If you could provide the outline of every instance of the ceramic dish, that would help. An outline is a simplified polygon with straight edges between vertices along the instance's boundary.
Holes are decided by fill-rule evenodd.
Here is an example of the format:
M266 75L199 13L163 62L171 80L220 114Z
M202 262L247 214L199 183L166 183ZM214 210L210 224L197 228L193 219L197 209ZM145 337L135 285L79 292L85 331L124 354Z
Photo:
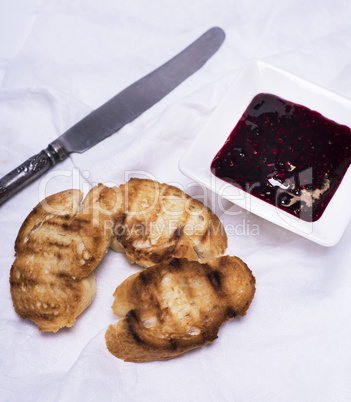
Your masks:
M261 61L250 61L240 73L236 81L205 127L179 162L179 168L182 173L220 196L257 215L271 222L324 246L333 246L340 240L351 218L351 209L349 205L351 197L351 168L348 169L338 188L321 217L316 222L306 222L234 186L223 181L212 174L210 168L213 159L221 148L241 117L254 96L260 93L270 93L317 111L327 118L351 128L351 101L341 96L285 71Z

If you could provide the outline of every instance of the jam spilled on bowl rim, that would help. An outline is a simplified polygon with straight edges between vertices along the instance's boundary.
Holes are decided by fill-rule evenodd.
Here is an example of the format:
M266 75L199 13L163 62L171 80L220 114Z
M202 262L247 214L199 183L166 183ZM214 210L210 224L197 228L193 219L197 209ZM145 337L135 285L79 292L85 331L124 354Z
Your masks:
M339 185L351 162L351 130L347 126L339 124L304 106L290 102L272 94L262 93L255 96L223 146L212 161L211 170L215 176L307 222L314 222L320 218Z

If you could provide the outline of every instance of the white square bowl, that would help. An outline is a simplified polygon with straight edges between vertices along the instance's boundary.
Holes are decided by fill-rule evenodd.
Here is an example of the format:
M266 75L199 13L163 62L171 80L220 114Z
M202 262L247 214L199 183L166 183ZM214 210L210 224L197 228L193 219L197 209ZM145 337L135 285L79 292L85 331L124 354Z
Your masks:
M249 62L239 74L235 82L202 131L196 138L179 163L179 168L182 173L227 200L271 222L324 246L332 246L338 243L351 219L351 168L348 169L338 188L321 217L316 222L306 222L214 176L210 168L213 159L222 147L255 95L262 93L270 93L292 102L296 103L317 111L325 117L351 128L351 101L339 95L283 70L261 61L254 60Z

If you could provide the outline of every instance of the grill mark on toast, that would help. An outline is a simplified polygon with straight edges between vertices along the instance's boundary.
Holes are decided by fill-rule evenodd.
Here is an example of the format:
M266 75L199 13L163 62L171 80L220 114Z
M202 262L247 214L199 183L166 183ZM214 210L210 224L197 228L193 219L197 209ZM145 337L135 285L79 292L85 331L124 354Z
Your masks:
M43 321L51 322L58 318L56 313L55 315L55 311L51 312L45 312L45 313L27 309L28 310L23 311L21 317L27 319L39 319Z
M230 307L227 307L226 310L226 315L229 317L235 317L237 315L234 309Z
M151 283L153 278L153 275L148 271L142 271L139 275L140 280L142 283L142 285L147 285Z
M153 252L149 254L149 257L152 262L156 264L157 263L161 262L163 259L163 255L159 255L158 253Z
M101 237L99 236L94 236L93 239L94 246L96 246L96 248L99 244L101 240Z
M95 256L91 256L91 257L85 260L85 265L88 266L92 265L95 261L95 259L96 261Z
M150 299L150 304L154 307L156 315L157 321L162 324L164 323L165 319L165 315L169 314L168 313L168 309L162 309L160 304L156 297L155 297L152 295Z
M66 272L59 272L55 275L59 278L66 281L66 280L70 281L74 280L72 276L72 275L67 274Z
M75 217L71 222L67 223L57 223L57 225L61 225L64 230L75 232L79 232L84 225L88 225L91 223L89 219L78 218L76 215Z
M207 278L212 286L216 292L218 292L222 291L222 274L218 271L212 271L208 273L207 274Z
M45 222L45 225L50 226L56 227L58 226L62 226L64 228L68 227L69 225L65 223L62 224L62 223L57 220L52 220L50 219Z
M178 341L172 338L170 340L170 347L172 351L172 352L176 351L176 350L178 346Z
M79 288L79 280L78 280L74 277L64 272L60 272L55 275L64 283L64 285L65 289L70 291L73 300L78 301L81 295L81 292ZM57 286L57 283L54 283L54 286Z
M179 226L174 232L172 238L172 240L178 241L182 235L183 231L183 227L181 226Z
M119 215L115 222L114 233L118 240L118 237L122 237L125 233L126 229L125 226L124 226L127 215L126 213L123 213Z
M127 327L128 332L136 342L138 344L145 344L144 340L142 340L139 336L136 331L137 326L140 322L139 318L136 313L135 310L130 310L127 314L125 318L126 319Z
M204 272L204 275L209 282L213 289L217 294L218 296L222 297L226 297L226 294L222 285L223 285L223 281L225 278L225 276L220 270L212 268L209 264L205 263L201 264Z
M173 255L176 247L173 244L172 246L165 248L163 252L157 251L159 252L153 252L148 254L144 252L149 259L155 264L161 263L170 259Z
M58 260L62 260L63 259L63 255L61 251L59 251L55 253L54 254Z
M88 219L78 218L76 215L75 218L72 222L75 222L77 224L90 224L90 219Z
M181 259L174 258L172 259L168 262L171 267L175 270L177 270L181 268Z
M72 246L69 244L64 244L63 242L55 241L51 241L47 240L46 243L46 245L56 247L61 249L64 248L69 248Z
M17 279L10 278L10 285L13 287L20 287L24 286L25 288L38 286L37 285L41 282L35 279L22 276L21 276L20 280L15 280Z

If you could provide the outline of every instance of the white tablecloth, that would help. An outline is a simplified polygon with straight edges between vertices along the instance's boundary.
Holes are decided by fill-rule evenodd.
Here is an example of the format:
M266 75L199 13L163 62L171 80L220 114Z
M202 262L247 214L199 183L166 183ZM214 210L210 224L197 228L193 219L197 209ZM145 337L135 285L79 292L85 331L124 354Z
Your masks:
M86 188L97 182L120 184L137 173L180 186L191 194L195 191L191 181L178 171L178 161L219 104L245 62L253 58L265 60L345 96L351 99L351 4L348 0L290 1L176 0L136 0L126 1L100 0L16 0L0 3L0 177L42 149L74 123L128 85L166 61L212 26L220 26L226 31L226 40L216 55L200 70L160 102L117 133L83 154L75 154L42 178L29 186L0 207L0 401L303 401L349 401L351 397L351 225L346 231L339 244L331 248L322 247L243 211L234 215L220 214L224 225L236 225L229 235L228 254L239 256L248 264L257 279L257 291L246 317L227 322L220 330L218 339L212 344L169 361L138 364L124 362L115 358L105 349L104 336L107 326L116 321L111 309L114 288L138 268L129 264L123 255L110 252L96 270L97 294L92 304L78 319L74 326L54 334L41 334L33 323L19 318L13 310L9 287L9 271L14 258L14 242L22 221L42 197L69 188Z

